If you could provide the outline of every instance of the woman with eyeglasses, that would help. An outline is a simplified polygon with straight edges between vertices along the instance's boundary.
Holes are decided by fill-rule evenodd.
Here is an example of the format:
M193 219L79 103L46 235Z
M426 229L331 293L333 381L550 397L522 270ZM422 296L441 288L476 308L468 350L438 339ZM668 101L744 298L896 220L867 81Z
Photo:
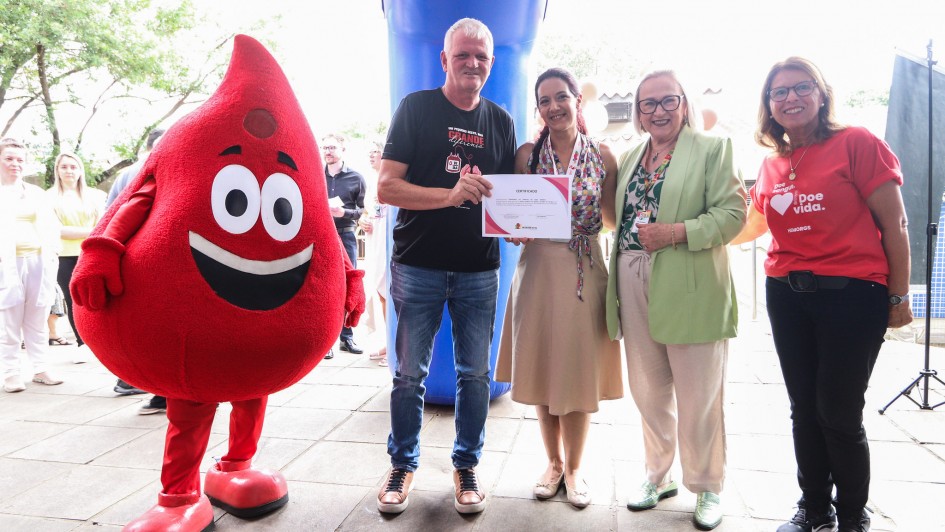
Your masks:
M865 511L870 479L869 447L862 423L865 391L887 327L899 327L913 320L908 301L910 255L906 216L900 192L902 177L899 162L886 143L863 128L841 126L835 121L833 92L817 67L805 58L792 57L774 65L768 73L761 96L757 141L774 152L764 161L751 192L752 204L748 224L736 242L750 241L770 229L772 238L765 264L767 307L775 345L790 401L798 480L802 493L795 516L777 530L783 532L831 529L838 522L840 531L868 531L870 520ZM836 488L835 510L830 504Z
M384 144L379 141L372 141L368 153L369 163L374 172L374 178L366 198L366 207L357 225L364 231L367 254L364 283L366 287L366 326L380 332L384 342L378 349L369 353L369 360L377 361L378 366L388 367L387 352L386 307L389 296L388 281L388 271L390 255L387 249L388 219L388 206L379 200L377 194L377 177L382 159ZM380 305L374 305L375 299Z
M742 230L746 215L745 193L741 176L734 163L731 140L703 134L701 117L673 71L662 70L645 75L636 92L633 121L644 140L620 159L616 200L617 239L611 256L607 300L607 325L612 338L624 337L630 392L641 414L645 454L645 478L629 496L627 507L636 511L654 508L660 500L678 494L677 484L669 477L678 443L685 487L698 495L693 524L705 531L716 527L722 520L720 496L723 487L726 448L723 415L723 397L729 338L736 336L737 306L726 244Z

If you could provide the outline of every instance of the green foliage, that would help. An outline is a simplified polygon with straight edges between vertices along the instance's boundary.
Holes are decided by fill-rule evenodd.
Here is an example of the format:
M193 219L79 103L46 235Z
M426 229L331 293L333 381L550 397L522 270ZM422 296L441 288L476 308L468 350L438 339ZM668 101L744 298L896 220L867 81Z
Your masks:
M848 107L859 108L877 106L888 107L889 101L889 90L858 90L847 97L846 104Z
M34 138L29 142L32 149L45 148L35 156L50 161L62 150L81 152L87 128L107 129L110 153L90 154L86 161L89 179L98 183L134 161L149 131L176 113L202 101L219 80L227 62L230 41L236 28L219 28L198 16L190 0L0 0L0 133L5 134L15 127L22 132L26 123ZM51 162L47 163L47 177L52 177ZM94 140L101 145L101 132Z
M533 56L537 75L551 67L560 67L569 70L580 82L593 80L599 83L598 89L605 89L609 87L625 87L636 86L633 82L648 70L649 64L627 52L626 47L617 46L600 35L549 33L541 33L535 44Z
M350 123L340 131L344 135L349 139L363 139L371 141L378 139L384 140L386 137L389 125L387 121L382 121L372 124L367 124L360 122Z

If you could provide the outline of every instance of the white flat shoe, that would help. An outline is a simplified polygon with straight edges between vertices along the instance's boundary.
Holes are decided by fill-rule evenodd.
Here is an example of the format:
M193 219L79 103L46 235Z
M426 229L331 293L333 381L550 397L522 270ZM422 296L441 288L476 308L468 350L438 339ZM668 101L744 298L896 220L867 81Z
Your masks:
M54 385L58 385L64 382L60 379L54 377L47 372L42 372L35 375L32 379L33 382L51 386Z
M583 508L587 506L591 503L591 498L589 494L589 487L584 479L579 479L579 486L569 486L565 481L565 487L569 503L576 508Z
M20 392L26 390L25 385L18 375L14 375L5 378L3 388L5 392L9 393L13 393Z
M544 477L540 478L533 490L535 497L541 500L548 499L555 496L559 490L564 480L564 475L563 471L557 479L548 482L544 482Z

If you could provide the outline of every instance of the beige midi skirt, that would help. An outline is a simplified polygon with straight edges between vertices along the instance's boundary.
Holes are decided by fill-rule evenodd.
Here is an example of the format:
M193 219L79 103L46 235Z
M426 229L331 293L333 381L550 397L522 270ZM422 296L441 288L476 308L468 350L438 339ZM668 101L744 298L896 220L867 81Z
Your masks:
M577 297L578 278L577 253L569 249L568 243L537 240L525 244L516 269L502 331L495 380L512 383L511 396L514 401L526 404L548 406L551 415L563 415L577 411L590 413L598 411L600 400L623 398L622 363L619 342L610 340L607 332L605 307L607 280L606 266L597 237L592 239L593 268L587 256L583 257L584 280L582 300Z

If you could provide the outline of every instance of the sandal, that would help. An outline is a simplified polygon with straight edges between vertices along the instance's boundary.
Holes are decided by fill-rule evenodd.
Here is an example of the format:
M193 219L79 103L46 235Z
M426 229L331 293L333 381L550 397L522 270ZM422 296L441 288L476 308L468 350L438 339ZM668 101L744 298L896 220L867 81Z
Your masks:
M47 372L40 372L42 373L35 374L32 380L33 382L51 386L62 384L63 382L62 380L51 375Z
M54 346L57 345L61 346L72 345L72 343L63 337L59 337L55 338L50 338L48 341L50 346Z
M388 367L388 362L386 358L378 360L378 366L383 367Z

